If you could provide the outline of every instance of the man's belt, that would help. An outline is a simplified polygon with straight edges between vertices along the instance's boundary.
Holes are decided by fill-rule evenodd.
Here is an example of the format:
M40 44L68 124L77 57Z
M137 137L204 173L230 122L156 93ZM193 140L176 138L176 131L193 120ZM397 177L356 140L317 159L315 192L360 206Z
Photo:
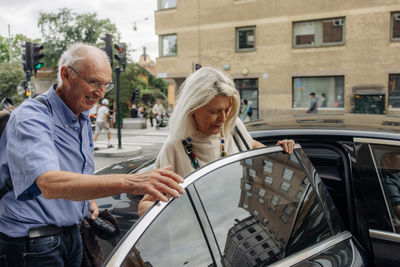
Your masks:
M64 226L60 227L52 225L48 225L46 226L45 226L34 228L29 229L28 233L28 237L31 238L44 237L54 235L59 235L66 232L70 231L75 227L77 227L77 225L68 226Z

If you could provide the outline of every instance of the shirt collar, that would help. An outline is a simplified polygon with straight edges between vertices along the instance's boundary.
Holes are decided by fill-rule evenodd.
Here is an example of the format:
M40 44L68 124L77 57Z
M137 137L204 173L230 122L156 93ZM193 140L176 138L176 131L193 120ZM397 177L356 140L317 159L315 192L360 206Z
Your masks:
M74 121L75 121L76 117L75 115L65 103L58 95L55 90L57 88L58 84L53 84L48 91L44 94L47 98L53 111L54 112L59 116L63 123L64 124L68 124ZM86 121L89 117L89 110L87 110L79 114L79 116Z

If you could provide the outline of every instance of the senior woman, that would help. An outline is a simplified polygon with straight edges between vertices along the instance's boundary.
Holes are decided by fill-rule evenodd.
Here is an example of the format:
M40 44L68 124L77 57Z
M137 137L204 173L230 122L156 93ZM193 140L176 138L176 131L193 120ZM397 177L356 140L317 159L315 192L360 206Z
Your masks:
M203 67L189 76L182 85L176 106L170 119L170 134L160 151L156 161L157 168L171 165L173 171L182 176L186 176L196 169L222 157L244 150L265 147L262 143L252 139L244 125L238 117L240 106L240 96L234 85L233 81L217 70L210 67ZM139 215L143 214L154 202L150 195L145 195L139 205ZM284 140L278 142L287 153L293 153L294 140Z

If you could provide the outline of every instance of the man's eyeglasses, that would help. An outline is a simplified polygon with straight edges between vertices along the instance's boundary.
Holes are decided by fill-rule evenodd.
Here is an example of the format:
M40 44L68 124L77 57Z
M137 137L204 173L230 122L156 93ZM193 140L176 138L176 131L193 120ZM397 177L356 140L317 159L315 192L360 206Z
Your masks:
M87 83L91 86L92 86L98 89L104 91L102 92L107 92L114 88L114 84L112 83L102 83L98 81L90 81L81 74L71 66L68 66L68 68L72 69L75 73ZM106 89L105 91L103 88L103 87Z

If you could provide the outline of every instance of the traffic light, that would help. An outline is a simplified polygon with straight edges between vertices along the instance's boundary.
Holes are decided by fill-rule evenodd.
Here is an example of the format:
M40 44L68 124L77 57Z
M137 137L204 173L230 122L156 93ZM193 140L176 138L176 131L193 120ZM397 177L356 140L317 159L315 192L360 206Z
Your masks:
M197 70L201 68L202 66L199 64L195 64L195 70Z
M117 43L119 44L114 44L114 48L118 51L117 52L115 55L115 59L119 62L122 67L123 71L125 70L126 64L126 53L127 47L126 43Z
M134 103L139 101L140 93L139 88L135 88L133 92L132 93L131 102Z
M40 52L43 48L43 45L41 44L33 44L32 46L33 56L32 63L33 68L31 69L34 71L35 75L39 69L40 70L43 66L43 62L41 62L41 59L45 56Z
M25 42L24 49L25 50L22 55L23 63L22 61L23 68L25 72L30 71L32 71L32 67L33 53L32 49L33 47L31 42Z
M105 37L100 38L105 41L105 47L102 47L102 48L106 53L108 57L111 67L112 69L113 67L113 46L112 35L110 34L106 34Z

